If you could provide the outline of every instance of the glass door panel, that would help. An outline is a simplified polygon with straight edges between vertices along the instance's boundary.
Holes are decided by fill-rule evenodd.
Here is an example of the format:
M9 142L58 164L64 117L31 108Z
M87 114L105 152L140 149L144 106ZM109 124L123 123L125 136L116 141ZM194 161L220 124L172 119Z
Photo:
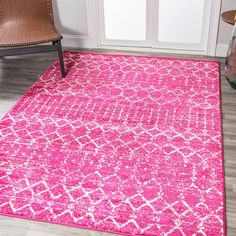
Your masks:
M103 14L102 15L104 23L102 26L104 28L101 33L102 33L102 43L108 43L115 42L119 44L122 40L124 45L128 41L145 42L146 40L146 0L103 0L101 5Z
M183 43L192 44L201 43L202 35L202 26L204 14L204 4L205 0L159 0L159 9L158 40L159 42L172 43Z

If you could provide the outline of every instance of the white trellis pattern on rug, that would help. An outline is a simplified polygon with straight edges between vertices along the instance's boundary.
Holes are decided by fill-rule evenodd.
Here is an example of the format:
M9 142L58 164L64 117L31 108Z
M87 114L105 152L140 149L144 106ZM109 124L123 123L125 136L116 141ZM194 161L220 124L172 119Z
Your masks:
M55 62L38 80L0 122L0 214L44 221L124 234L142 235L224 235L224 191L219 76L219 65L215 62L149 57L142 57L71 52L64 52L68 76L61 79L59 61Z

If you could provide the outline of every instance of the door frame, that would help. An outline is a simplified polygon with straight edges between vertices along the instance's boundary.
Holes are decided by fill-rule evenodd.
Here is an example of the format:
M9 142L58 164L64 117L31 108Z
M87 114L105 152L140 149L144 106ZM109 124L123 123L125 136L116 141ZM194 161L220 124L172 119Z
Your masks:
M212 0L211 11L210 24L209 26L210 28L208 37L207 54L205 55L212 56L216 56L217 42L219 27L220 20L220 16L221 10L222 0L214 0L213 2ZM210 27L211 25L213 27Z
M102 45L101 38L105 36L101 33L106 31L102 30L100 26L105 24L101 24L103 19L99 16L101 9L101 0L86 0L87 4L87 9L88 19L90 27L90 32L93 32L94 41L97 42L95 47L103 49L126 50L133 51L156 52L178 53L189 54L201 54L211 56L215 56L216 54L217 39L218 33L218 29L220 17L220 13L221 5L222 0L211 0L211 13L209 23L208 39L207 40L206 51L198 50L193 50L189 49L185 50L178 50L167 48L152 48L147 46L147 43L143 42L143 46L136 46L141 42L135 41L130 41L130 44L122 45L122 40L115 40L116 43L121 44L120 46L115 46L107 44L108 45ZM158 2L157 0L147 0L147 11L151 7L155 7ZM148 13L147 25L149 21L152 16ZM147 31L151 32L151 29L147 26ZM147 38L148 42L152 39ZM153 32L151 33L155 34L158 32Z

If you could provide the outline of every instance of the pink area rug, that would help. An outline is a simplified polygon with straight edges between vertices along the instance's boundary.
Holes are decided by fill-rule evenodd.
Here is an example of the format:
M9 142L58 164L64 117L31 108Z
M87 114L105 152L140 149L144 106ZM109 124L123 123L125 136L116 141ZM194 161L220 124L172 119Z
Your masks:
M217 62L161 58L155 57L111 55L72 52L64 52L68 75L63 80L60 76L60 69L58 60L47 70L0 122L0 214L109 232L132 235L153 235L157 236L200 235L216 236L225 235L224 184L220 98L219 66Z

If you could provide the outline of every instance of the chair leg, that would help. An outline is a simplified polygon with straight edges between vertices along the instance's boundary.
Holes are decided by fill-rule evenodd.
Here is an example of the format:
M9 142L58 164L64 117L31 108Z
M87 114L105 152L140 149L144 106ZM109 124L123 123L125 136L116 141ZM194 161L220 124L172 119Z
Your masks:
M60 60L61 72L63 79L66 75L65 69L64 67L64 63L62 51L61 40L60 40L56 42L58 50L59 60Z

